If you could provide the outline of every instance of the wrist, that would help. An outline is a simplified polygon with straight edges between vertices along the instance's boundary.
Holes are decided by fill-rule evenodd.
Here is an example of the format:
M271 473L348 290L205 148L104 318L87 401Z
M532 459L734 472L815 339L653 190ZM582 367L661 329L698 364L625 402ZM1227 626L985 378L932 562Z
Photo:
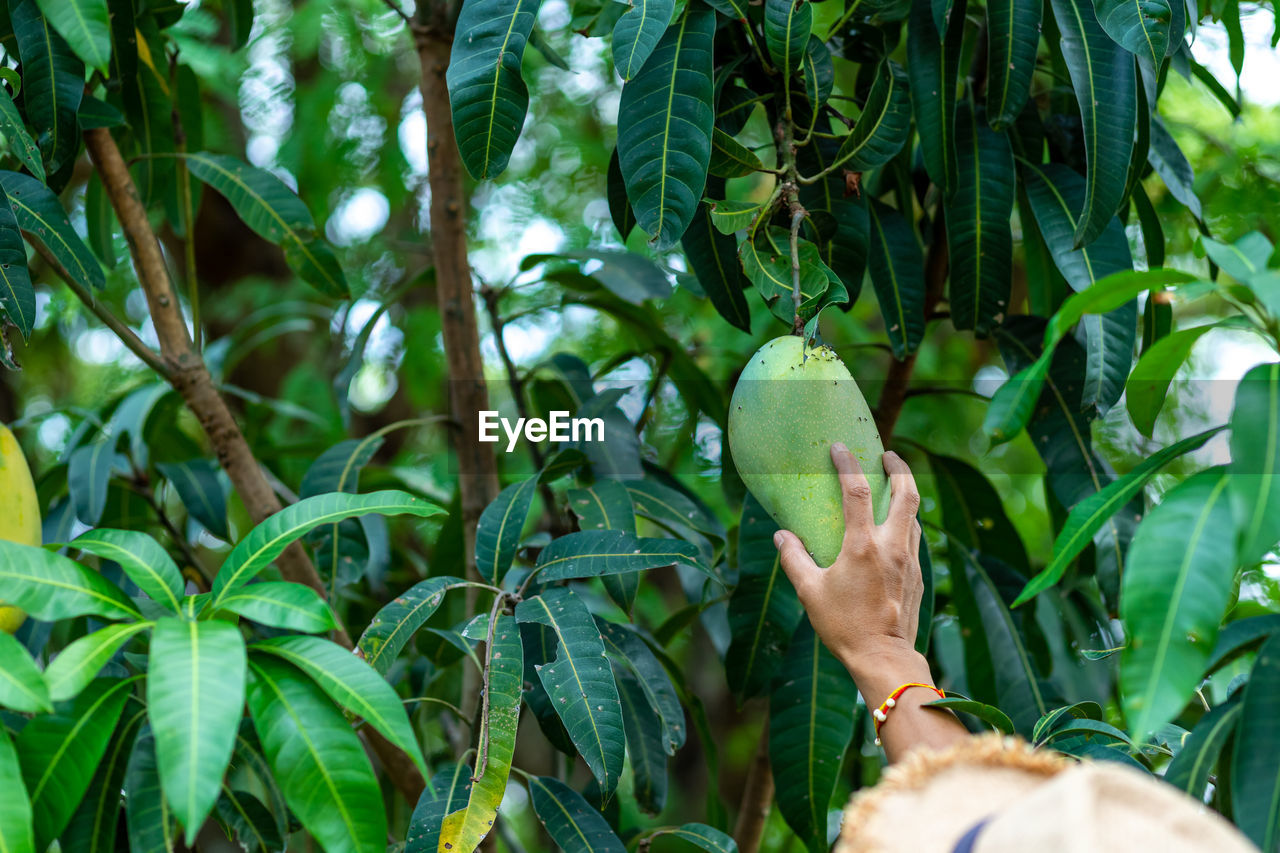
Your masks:
M853 678L868 707L876 707L895 689L903 683L914 682L933 685L933 679L927 660L912 647L897 643L890 643L850 651L839 656Z

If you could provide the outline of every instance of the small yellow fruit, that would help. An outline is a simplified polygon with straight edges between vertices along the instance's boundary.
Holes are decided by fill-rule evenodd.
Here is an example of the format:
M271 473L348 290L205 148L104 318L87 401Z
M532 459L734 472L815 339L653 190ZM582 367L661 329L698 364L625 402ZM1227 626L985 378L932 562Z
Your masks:
M41 519L37 494L29 467L18 443L9 428L0 423L0 539L37 547L42 544ZM25 612L17 607L0 603L0 630L13 635L27 618Z

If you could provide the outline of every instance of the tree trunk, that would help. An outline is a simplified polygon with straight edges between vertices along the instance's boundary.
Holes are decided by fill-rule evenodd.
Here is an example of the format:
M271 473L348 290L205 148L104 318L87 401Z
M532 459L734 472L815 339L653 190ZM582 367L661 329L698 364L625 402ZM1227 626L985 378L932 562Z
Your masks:
M741 853L757 853L771 806L775 788L769 758L768 721L766 717L756 751L751 761L737 819L734 828L733 836Z

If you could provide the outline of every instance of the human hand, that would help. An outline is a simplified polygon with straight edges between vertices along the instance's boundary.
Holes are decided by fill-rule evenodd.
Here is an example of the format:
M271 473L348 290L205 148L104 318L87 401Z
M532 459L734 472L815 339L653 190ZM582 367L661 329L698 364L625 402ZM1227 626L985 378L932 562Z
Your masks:
M858 677L858 669L890 662L918 661L915 645L923 583L918 556L921 531L916 515L920 500L914 478L905 462L895 453L885 452L882 463L891 483L891 500L887 518L881 526L874 523L871 488L856 459L843 444L834 444L830 451L842 487L845 528L842 549L835 562L828 568L818 567L798 537L789 531L779 531L775 536L783 568L795 588L816 632L828 648Z

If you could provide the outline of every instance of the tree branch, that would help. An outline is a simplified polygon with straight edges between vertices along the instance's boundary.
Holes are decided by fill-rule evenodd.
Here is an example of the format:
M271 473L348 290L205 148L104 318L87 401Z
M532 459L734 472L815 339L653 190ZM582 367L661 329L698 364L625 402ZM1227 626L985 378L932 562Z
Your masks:
M768 718L764 722L756 752L752 758L740 804L739 812L734 828L733 837L737 842L740 853L757 853L771 805L775 788L769 760Z

